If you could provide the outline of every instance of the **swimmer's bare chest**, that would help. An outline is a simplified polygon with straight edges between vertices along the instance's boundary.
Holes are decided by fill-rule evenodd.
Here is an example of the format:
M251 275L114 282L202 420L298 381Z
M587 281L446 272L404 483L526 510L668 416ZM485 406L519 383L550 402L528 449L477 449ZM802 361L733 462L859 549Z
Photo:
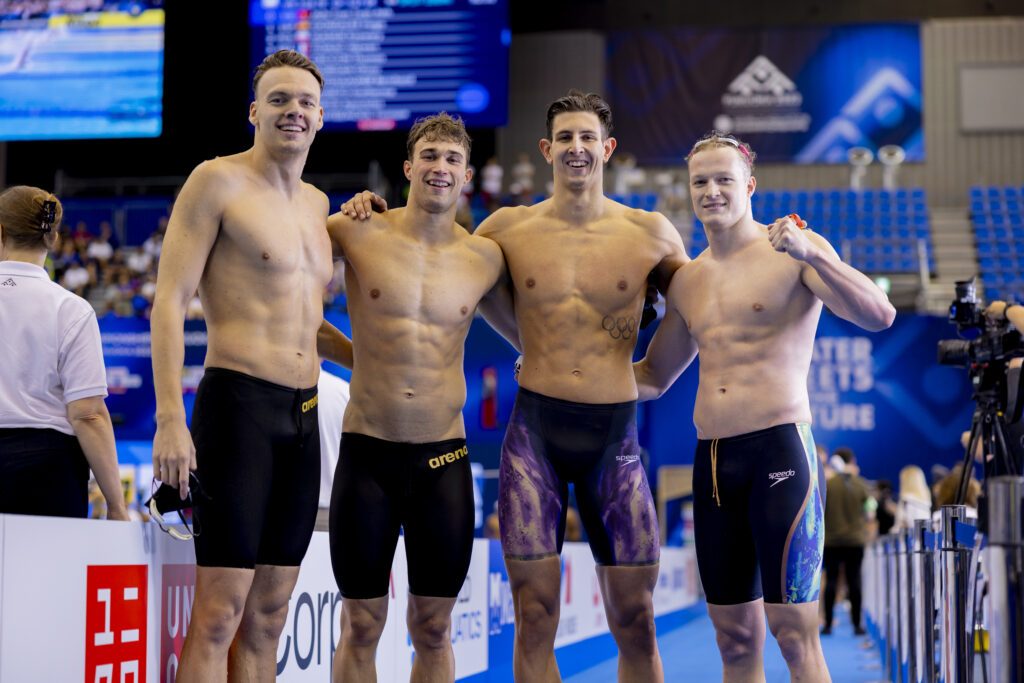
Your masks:
M398 319L411 323L438 327L442 330L452 330L467 325L495 276L485 262L469 249L459 245L440 249L391 243L389 250L382 252L384 245L376 240L369 240L347 253L346 260L350 267L346 274L351 302L365 317L367 325L377 318Z
M582 307L601 318L606 315L614 317L635 306L645 291L647 275L658 264L659 256L645 234L628 225L592 231L565 229L544 230L539 226L531 230L522 230L500 242L506 257L515 292L517 312L520 316L549 313L559 314L562 307Z

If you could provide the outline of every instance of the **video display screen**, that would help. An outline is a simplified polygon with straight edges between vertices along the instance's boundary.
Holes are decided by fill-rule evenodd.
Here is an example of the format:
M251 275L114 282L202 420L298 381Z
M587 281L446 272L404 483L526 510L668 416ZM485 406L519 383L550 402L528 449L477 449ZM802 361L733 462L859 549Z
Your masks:
M507 0L251 0L250 13L253 70L265 56L281 49L294 49L310 57L324 73L325 87L322 98L326 130L387 130L409 128L416 118L441 111L460 114L468 126L493 127L507 123L508 103L508 52L510 39Z
M162 0L111 1L107 0L0 0L0 140L33 140L156 137L162 132L162 115L164 40L164 13Z

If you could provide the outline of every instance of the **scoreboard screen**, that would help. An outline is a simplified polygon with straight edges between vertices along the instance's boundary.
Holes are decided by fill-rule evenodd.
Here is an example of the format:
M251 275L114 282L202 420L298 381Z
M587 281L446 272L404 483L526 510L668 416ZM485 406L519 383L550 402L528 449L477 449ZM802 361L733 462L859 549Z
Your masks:
M509 30L507 0L250 0L252 69L267 55L280 49L294 49L310 57L324 73L325 87L322 98L326 130L388 130L409 128L416 118L441 111L460 114L469 127L497 127L507 123Z

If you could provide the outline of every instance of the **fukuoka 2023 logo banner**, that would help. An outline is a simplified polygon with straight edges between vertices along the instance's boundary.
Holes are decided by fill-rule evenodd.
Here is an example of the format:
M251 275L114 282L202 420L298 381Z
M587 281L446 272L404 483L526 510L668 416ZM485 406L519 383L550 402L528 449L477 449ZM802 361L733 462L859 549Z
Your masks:
M762 162L846 163L849 148L863 146L875 151L884 144L904 147L907 161L924 161L920 30L916 23L863 26L726 29L663 28L612 32L608 38L607 95L615 115L615 132L621 151L633 154L642 165L678 165L699 137L712 129L733 133L751 144Z

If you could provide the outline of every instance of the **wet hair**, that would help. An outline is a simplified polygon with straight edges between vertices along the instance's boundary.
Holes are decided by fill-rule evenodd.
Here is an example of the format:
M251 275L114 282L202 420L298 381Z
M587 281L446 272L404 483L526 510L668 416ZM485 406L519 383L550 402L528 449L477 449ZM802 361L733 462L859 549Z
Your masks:
M48 191L28 186L14 186L0 194L0 224L4 246L22 249L52 249L57 239L58 231L63 215L63 208L58 198Z
M684 159L687 163L698 153L711 149L722 148L736 149L747 168L748 175L752 176L757 155L752 149L749 144L730 134L723 133L713 129L696 141Z
M324 85L324 80L321 72L314 62L304 55L294 50L279 50L264 58L255 71L252 84L253 93L255 94L260 80L267 71L279 67L292 67L304 70L314 76L318 83L322 93Z
M566 95L559 98L550 103L547 110L546 120L547 140L553 139L553 122L557 115L564 113L583 112L595 114L599 120L602 130L602 137L607 138L612 130L612 113L609 104L595 93L585 93L577 89L571 89Z
M416 143L421 140L434 141L440 140L454 142L460 145L465 149L467 166L471 149L471 139L467 132L462 118L458 116L452 116L443 111L436 114L417 119L409 132L407 140L407 146L408 160L412 160Z

